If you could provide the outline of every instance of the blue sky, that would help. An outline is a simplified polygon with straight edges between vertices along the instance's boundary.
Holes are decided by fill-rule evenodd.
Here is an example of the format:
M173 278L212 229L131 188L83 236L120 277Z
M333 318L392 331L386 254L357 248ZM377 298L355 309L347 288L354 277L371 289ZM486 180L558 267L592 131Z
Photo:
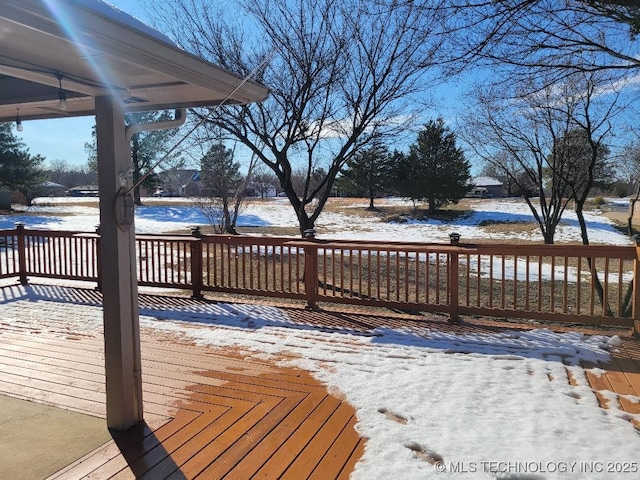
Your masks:
M95 121L93 116L85 117L63 118L52 120L35 120L23 122L24 130L17 133L33 155L39 154L45 157L47 163L57 160L64 160L70 165L86 165L87 155L85 151L85 144L91 141L91 131ZM151 23L145 15L145 11L140 0L106 0L106 2L146 23ZM441 105L454 104L450 101L460 94L460 86L456 81L456 84L444 89L440 95L436 94L434 101ZM432 118L441 114L449 126L455 123L450 109L445 108L438 112L434 111ZM248 155L243 155L244 158L238 158L242 162L248 162Z
M86 143L91 141L91 131L94 124L94 116L88 117L64 118L52 120L23 121L24 131L16 132L29 149L30 153L44 156L48 162L56 160L64 160L70 165L86 165L87 156L84 147ZM455 131L459 109L464 92L474 80L473 76L471 79L458 79L431 92L433 104L439 106L430 111L426 111L424 121L440 116L444 118L446 124ZM145 0L105 0L122 11L130 14L146 23L151 23L145 15L145 9L141 4ZM472 170L475 175L480 166L473 164L474 156L467 152L473 166ZM243 164L248 163L249 154L246 154L237 159ZM195 160L187 158L187 162L191 163ZM634 91L633 95L638 94Z
M62 160L71 166L84 166L87 162L87 155L85 151L85 144L91 141L91 132L95 121L93 116L87 117L63 118L52 120L35 120L23 122L24 130L20 132L16 132L33 155L41 155L46 158L45 165L57 160ZM465 87L464 82L457 81L440 88L430 93L433 103L440 106L428 114L424 121L441 116L445 119L446 124L455 129L456 117L456 106ZM148 24L152 23L145 14L143 5L144 0L103 0L106 2ZM244 169L249 163L250 155L241 148L237 157ZM186 157L187 167L192 167L196 161L192 158Z

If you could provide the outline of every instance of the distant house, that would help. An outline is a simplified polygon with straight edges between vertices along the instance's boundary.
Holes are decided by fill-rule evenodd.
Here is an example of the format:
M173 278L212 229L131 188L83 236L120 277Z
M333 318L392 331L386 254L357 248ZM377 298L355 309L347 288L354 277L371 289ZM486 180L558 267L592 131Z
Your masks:
M157 177L159 184L154 196L174 196L178 197L187 196L198 196L202 194L203 187L200 178L200 171L192 169L172 169L158 173Z
M79 186L73 187L66 191L67 196L82 197L98 197L99 195L98 185L83 185Z
M501 181L492 177L482 176L472 178L470 183L474 186L471 191L467 196L474 196L478 198L496 197L500 198L504 197L504 187Z
M264 198L275 197L277 193L275 186L267 185L260 183L251 182L246 188L245 195L249 197L253 197Z
M46 181L38 185L38 194L41 196L54 196L65 195L67 186L54 182L50 181Z

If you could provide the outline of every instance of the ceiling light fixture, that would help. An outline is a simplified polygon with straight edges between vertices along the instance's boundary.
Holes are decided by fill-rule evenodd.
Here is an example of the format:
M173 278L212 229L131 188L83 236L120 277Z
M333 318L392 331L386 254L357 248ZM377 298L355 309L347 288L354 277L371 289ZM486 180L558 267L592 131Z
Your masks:
M63 75L60 71L56 75L59 81L59 93L58 91L59 102L58 107L62 110L67 111L68 107L66 95L66 91L62 88L62 83Z
M16 128L19 132L23 131L23 127L22 122L19 115L19 108L17 108L16 119Z

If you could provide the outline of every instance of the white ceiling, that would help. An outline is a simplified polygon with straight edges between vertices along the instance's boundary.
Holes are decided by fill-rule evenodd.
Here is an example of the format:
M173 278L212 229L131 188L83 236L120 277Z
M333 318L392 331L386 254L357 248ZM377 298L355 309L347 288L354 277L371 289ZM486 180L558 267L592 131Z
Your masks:
M0 0L0 121L14 121L19 107L20 118L28 119L94 114L94 97L112 94L122 98L128 111L137 111L215 105L225 101L229 103L246 103L264 100L269 93L266 87L242 78L180 50L165 37L127 15L97 0ZM67 100L67 112L59 108L60 77Z

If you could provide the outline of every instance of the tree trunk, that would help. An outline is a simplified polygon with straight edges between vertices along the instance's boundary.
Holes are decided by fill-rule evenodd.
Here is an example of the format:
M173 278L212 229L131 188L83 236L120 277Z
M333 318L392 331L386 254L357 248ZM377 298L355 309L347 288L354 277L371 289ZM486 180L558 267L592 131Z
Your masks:
M131 163L133 170L133 176L132 180L134 185L137 185L141 177L138 154L139 144L137 135L134 135L132 139L131 152ZM140 193L140 186L136 186L133 191L134 204L138 206L142 205Z
M640 184L639 184L634 197L630 200L629 209L629 215L627 219L627 228L629 237L633 237L634 233L633 225L633 219L636 205L640 197Z
M375 190L372 185L369 185L368 191L369 203L369 210L374 210L374 204Z
M429 198L428 201L428 212L429 216L432 216L436 209L435 206L435 202L433 198Z
M604 297L604 290L600 281L598 273L593 264L595 259L588 257L587 261L589 268L593 273L593 278L594 286L600 302L606 312L606 316L614 316L610 306ZM576 213L580 227L581 232L582 242L585 245L589 245L588 233L585 220L583 214L583 210L584 200L580 201L576 201L575 208Z
M298 217L300 226L300 231L302 238L305 238L305 231L315 229L315 227L314 222L306 215L305 211L301 216L299 213Z
M134 188L134 204L138 206L142 206L140 191L139 187L135 187L137 188Z
M237 235L235 228L235 223L232 219L230 214L227 195L222 198L223 206L223 218L224 228L223 226L225 232L230 234Z

